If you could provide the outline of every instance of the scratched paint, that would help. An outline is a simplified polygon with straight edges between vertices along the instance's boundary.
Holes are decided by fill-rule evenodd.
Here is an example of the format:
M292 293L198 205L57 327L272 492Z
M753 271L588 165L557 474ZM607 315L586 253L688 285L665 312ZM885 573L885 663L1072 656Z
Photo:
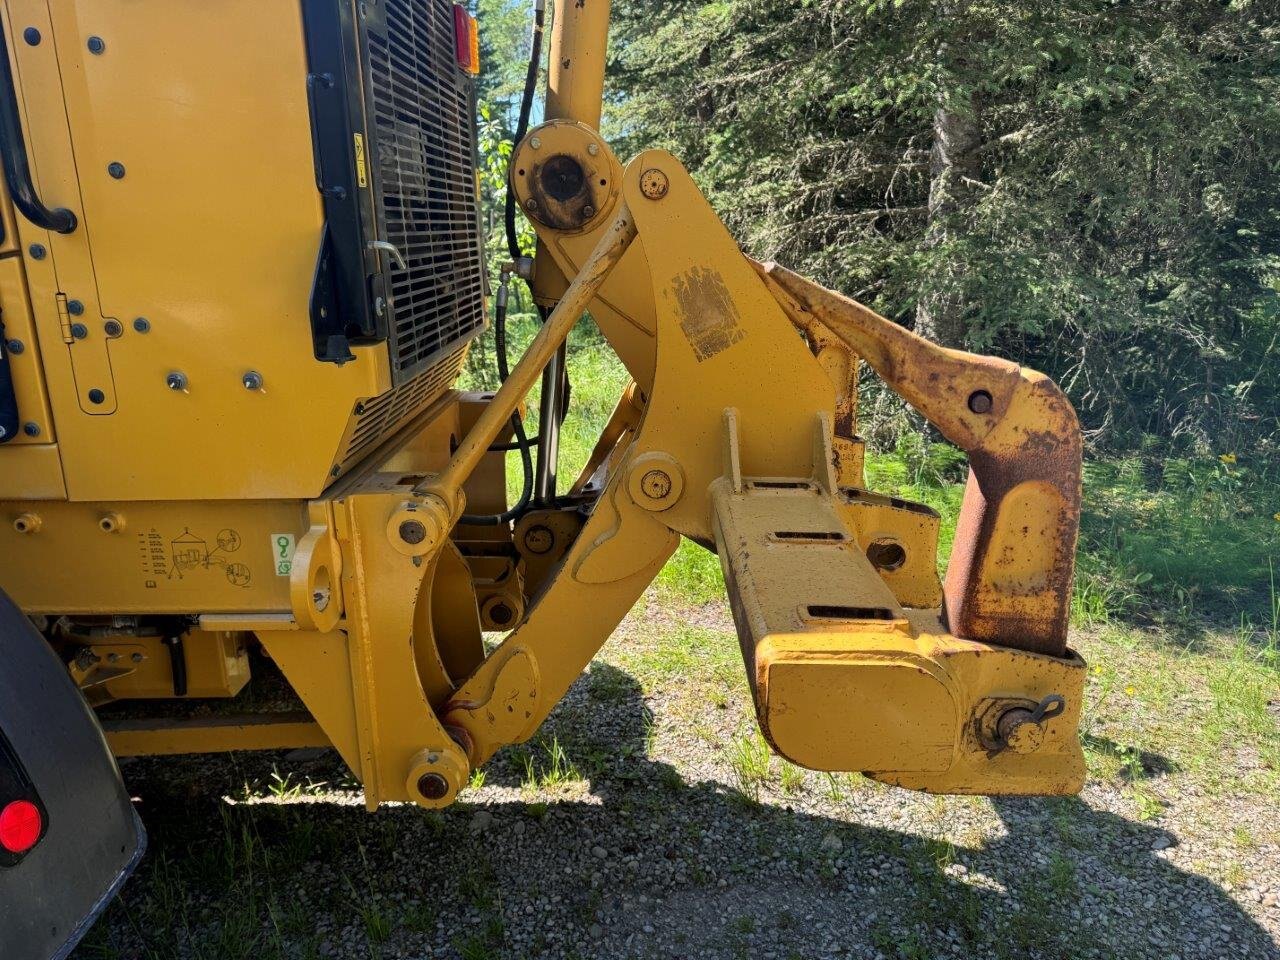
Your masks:
M681 328L694 351L699 363L712 358L744 339L745 335L740 323L740 314L722 277L715 269L707 267L696 267L675 278L667 296L674 299Z

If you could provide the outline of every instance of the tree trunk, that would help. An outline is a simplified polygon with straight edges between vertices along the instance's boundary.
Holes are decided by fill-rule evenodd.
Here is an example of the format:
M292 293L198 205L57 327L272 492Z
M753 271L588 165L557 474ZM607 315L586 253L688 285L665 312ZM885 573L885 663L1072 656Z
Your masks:
M715 103L713 93L707 81L712 60L710 46L705 46L700 51L697 63L699 68L698 76L703 88L697 95L694 102L696 119L703 123L708 123L713 119L715 111Z
M980 125L975 104L969 104L970 109L960 112L943 105L936 111L933 124L933 144L931 156L931 182L928 202L929 223L926 239L926 248L936 248L946 243L961 214L974 203L980 180L978 150L981 143ZM946 346L961 347L965 345L970 304L965 300L966 275L965 264L955 260L934 266L934 276L922 296L917 307L916 332Z

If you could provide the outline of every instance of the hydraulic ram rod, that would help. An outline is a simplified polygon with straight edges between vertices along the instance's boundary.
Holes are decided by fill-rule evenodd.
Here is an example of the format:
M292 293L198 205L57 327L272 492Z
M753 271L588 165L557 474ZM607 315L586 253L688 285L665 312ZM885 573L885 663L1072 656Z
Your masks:
M449 508L451 520L455 521L465 507L461 488L482 460L532 387L637 235L637 228L628 208L623 201L614 220L603 234L597 246L514 369L463 440L444 471L438 477L430 478L414 489L415 495L439 497Z

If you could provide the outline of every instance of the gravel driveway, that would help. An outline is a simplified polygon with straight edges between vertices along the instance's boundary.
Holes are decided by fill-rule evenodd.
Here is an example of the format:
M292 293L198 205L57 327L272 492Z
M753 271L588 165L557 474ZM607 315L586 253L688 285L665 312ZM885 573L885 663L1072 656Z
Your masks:
M1256 781L1259 751L1245 744L1212 771L1158 751L1129 749L1112 741L1137 720L1146 732L1195 726L1175 697L1165 713L1099 701L1085 741L1092 758L1120 757L1122 770L1094 777L1080 798L1015 800L928 797L878 785L857 776L832 777L799 770L761 752L729 622L723 609L678 610L654 600L631 616L533 742L502 754L457 806L439 815L393 806L369 816L336 757L330 752L134 761L123 767L153 836L149 857L77 957L345 957L816 958L1280 958L1280 797ZM1109 662L1105 640L1078 638L1086 658Z

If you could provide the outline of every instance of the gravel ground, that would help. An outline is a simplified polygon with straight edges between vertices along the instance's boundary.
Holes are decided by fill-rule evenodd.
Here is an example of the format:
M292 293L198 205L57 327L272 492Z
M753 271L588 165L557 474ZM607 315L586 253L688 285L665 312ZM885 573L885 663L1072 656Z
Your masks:
M928 797L851 778L802 772L759 754L731 625L723 608L676 611L652 601L628 620L530 746L500 755L458 805L439 815L397 805L368 816L353 785L331 752L127 762L124 770L153 835L148 858L77 957L487 957L932 958L951 957L1280 958L1280 798L1266 791L1232 789L1235 773L1258 761L1247 749L1223 758L1214 776L1186 771L1156 752L1141 755L1142 796L1118 777L1093 778L1080 798L1015 800ZM1172 716L1152 720L1187 725L1195 718Z

